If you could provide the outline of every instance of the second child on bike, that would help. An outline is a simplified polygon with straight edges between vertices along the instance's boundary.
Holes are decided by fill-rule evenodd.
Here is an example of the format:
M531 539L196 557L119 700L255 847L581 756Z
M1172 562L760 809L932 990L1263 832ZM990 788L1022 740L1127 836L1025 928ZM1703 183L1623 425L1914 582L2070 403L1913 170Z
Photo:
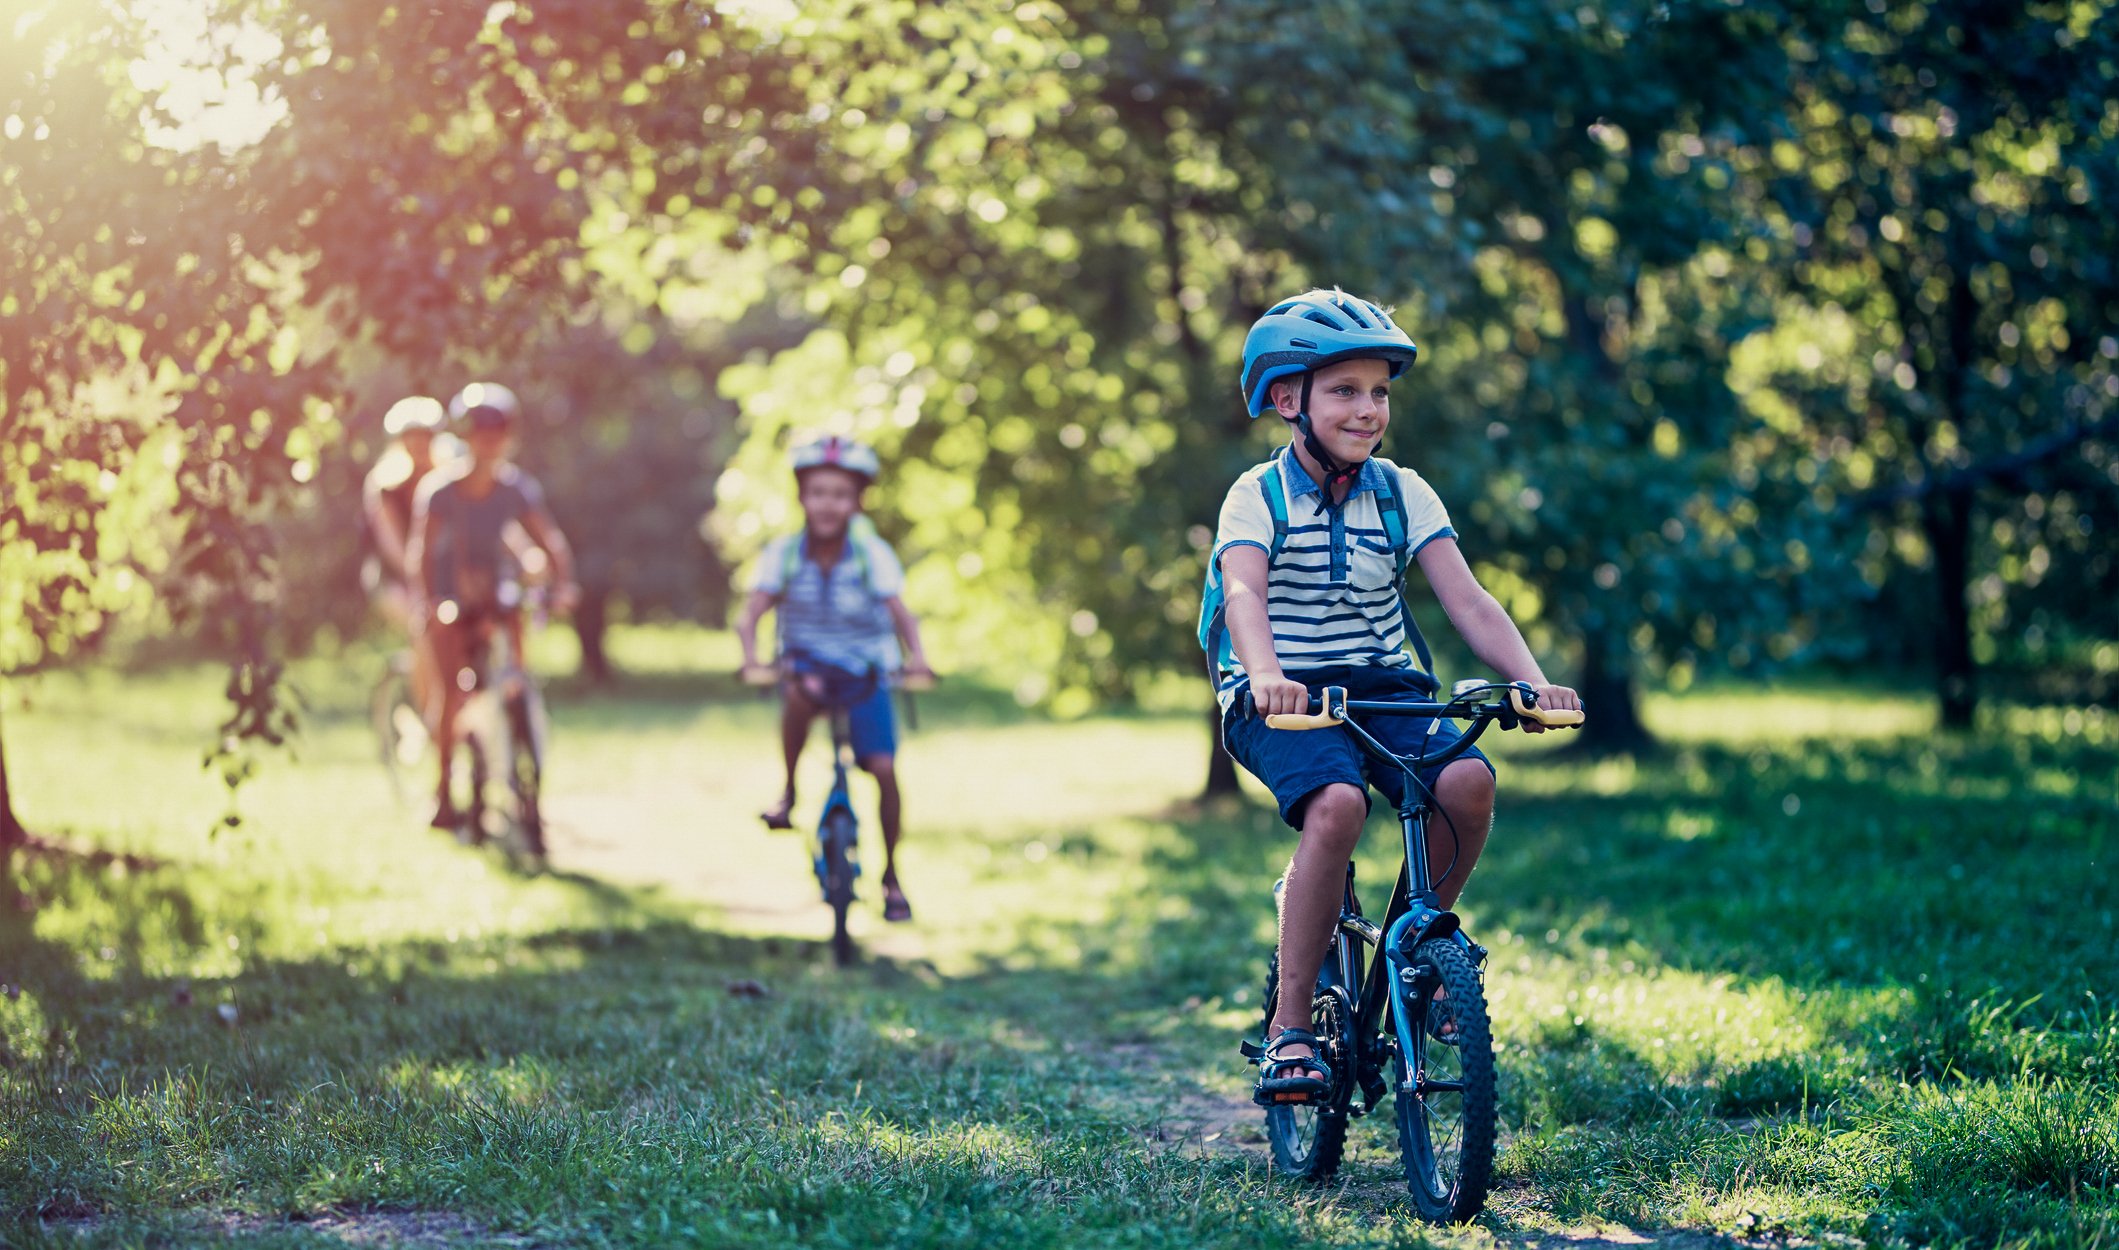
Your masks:
M906 676L930 677L916 619L901 598L904 571L896 555L863 511L863 495L880 472L877 454L865 444L840 436L825 436L798 443L790 457L805 525L801 532L774 539L761 554L748 599L736 625L746 675L761 674L756 629L765 612L775 608L785 675L781 734L786 780L782 795L760 815L769 828L790 829L797 763L827 693L827 682L852 683L899 668L901 642ZM895 771L896 729L890 689L881 683L850 712L853 752L859 766L877 779L886 860L881 880L886 921L910 921L912 909L900 884L895 859L901 833L901 795Z
M386 412L382 426L391 443L363 480L362 511L369 551L361 567L361 580L373 606L407 638L411 660L408 676L413 703L428 717L435 683L432 655L421 639L422 630L414 610L415 580L408 556L416 496L423 479L439 464L438 441L445 438L446 411L440 401L424 395L401 398Z
M1507 612L1477 581L1460 550L1444 504L1420 474L1375 454L1391 421L1390 386L1415 360L1416 346L1381 307L1335 289L1310 291L1276 304L1249 329L1240 386L1250 416L1273 412L1289 425L1290 443L1236 480L1222 505L1203 613L1229 753L1272 791L1282 818L1300 834L1281 892L1278 955L1282 987L1313 984L1336 921L1348 865L1368 815L1370 783L1395 802L1403 779L1395 770L1372 770L1347 734L1272 730L1262 716L1305 711L1312 687L1343 686L1354 700L1426 700L1435 693L1432 663L1401 593L1406 566L1416 561L1454 626L1477 657L1506 680L1530 683L1542 708L1579 709L1575 691L1549 683ZM1442 817L1430 828L1430 856L1449 870L1434 886L1444 908L1453 904L1484 847L1492 817L1496 779L1490 762L1475 749L1419 780L1431 789ZM1330 1089L1317 1063L1309 995L1284 992L1278 1001L1256 1094L1262 1103L1322 1098ZM1410 753L1424 741L1439 749L1458 736L1447 720L1381 719L1371 729L1393 750ZM1244 715L1241 696L1248 689L1259 716Z
M555 609L565 611L575 596L571 548L545 506L541 485L508 460L520 419L520 404L513 392L501 385L481 382L467 385L448 406L451 420L460 426L470 454L458 469L429 475L417 495L410 556L426 637L442 680L433 719L439 758L439 777L432 825L449 830L458 822L450 790L456 720L468 693L461 678L484 629L504 629L513 663L524 665L521 587L511 543L514 526L547 555L551 568Z

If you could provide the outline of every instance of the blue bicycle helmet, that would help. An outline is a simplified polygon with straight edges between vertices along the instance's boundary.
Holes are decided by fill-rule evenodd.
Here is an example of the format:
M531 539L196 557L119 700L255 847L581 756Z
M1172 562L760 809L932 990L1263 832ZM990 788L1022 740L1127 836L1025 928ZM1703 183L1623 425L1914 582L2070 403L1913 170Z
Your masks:
M1270 386L1276 380L1310 372L1343 360L1369 358L1387 360L1393 380L1414 362L1418 348L1379 306L1335 288L1311 290L1276 304L1253 324L1245 340L1241 384L1249 415L1254 419L1270 408Z

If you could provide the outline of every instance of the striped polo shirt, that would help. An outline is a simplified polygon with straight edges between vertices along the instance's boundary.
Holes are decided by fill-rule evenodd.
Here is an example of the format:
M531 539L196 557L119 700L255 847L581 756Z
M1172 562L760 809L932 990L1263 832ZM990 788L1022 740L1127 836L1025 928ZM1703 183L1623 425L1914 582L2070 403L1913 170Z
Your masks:
M1268 567L1267 604L1277 658L1285 672L1330 665L1417 666L1408 651L1404 601L1396 578L1397 564L1381 514L1376 488L1393 474L1407 517L1408 558L1435 539L1456 536L1445 508L1434 490L1414 471L1377 456L1365 461L1347 498L1336 507L1286 448L1246 473L1231 486L1222 506L1213 558L1216 568L1229 548L1247 545L1271 552L1275 524L1259 479L1268 472L1281 474L1289 512L1284 546ZM1225 711L1248 676L1234 657L1216 684Z
M802 651L816 660L859 674L873 665L887 672L898 667L899 653L894 624L886 604L903 592L904 570L890 545L866 524L849 525L848 547L828 571L809 557L806 531L774 539L760 554L751 589L771 595L777 609L782 650ZM865 575L850 546L861 543L866 565ZM790 546L796 550L790 578Z

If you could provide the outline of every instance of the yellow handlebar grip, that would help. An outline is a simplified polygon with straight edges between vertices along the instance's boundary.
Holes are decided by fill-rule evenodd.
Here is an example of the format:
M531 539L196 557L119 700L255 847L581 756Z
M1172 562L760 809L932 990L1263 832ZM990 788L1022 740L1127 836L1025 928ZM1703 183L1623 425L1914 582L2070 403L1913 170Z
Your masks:
M1269 728L1288 730L1307 730L1333 727L1345 722L1347 693L1344 687L1330 686L1321 691L1321 712L1313 714L1269 714L1264 719Z
M1264 719L1269 728L1283 730L1307 730L1332 727L1341 723L1339 718L1324 713L1312 714L1282 714L1268 714Z
M1525 703L1521 689L1511 689L1510 694L1511 703L1518 715L1548 728L1562 728L1579 726L1584 720L1584 713L1578 710L1538 708Z

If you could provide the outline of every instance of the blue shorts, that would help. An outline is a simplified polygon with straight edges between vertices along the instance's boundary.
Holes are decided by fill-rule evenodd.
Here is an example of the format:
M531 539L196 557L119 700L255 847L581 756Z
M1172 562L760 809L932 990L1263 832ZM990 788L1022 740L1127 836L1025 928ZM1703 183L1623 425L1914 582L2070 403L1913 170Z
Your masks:
M849 726L851 742L856 760L863 761L878 755L894 755L897 743L894 708L889 687L879 682L872 691L849 708ZM794 662L797 672L813 673L823 678L828 699L842 699L868 684L868 677L848 672L831 665L799 659Z
M1344 729L1276 730L1267 727L1262 718L1242 715L1240 694L1238 703L1222 720L1223 743L1234 759L1272 791L1283 821L1299 830L1306 800L1325 785L1342 782L1364 789L1371 785L1395 807L1403 797L1403 770L1378 765ZM1290 671L1287 676L1317 690L1330 685L1346 686L1350 700L1434 701L1435 696L1426 677L1415 670L1358 665ZM1407 755L1418 749L1438 752L1463 736L1452 721L1412 716L1372 716L1361 721L1363 728L1392 751ZM1432 789L1447 764L1416 769L1418 779ZM1474 746L1456 758L1476 760L1494 773L1492 762Z
M879 685L870 696L850 709L849 724L854 755L857 761L866 761L877 755L894 756L897 744L894 709L890 689Z

